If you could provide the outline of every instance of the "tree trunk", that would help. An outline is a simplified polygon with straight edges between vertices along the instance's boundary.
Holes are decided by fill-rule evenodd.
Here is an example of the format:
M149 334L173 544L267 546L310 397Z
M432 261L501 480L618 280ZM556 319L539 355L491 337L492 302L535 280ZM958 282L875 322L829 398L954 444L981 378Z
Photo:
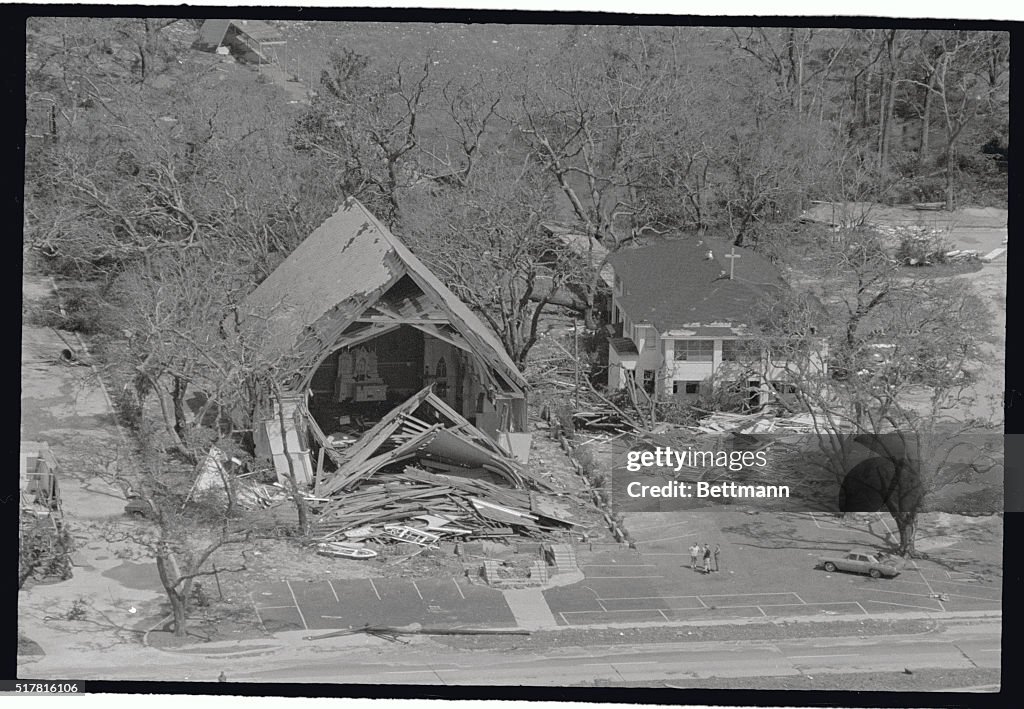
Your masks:
M945 209L951 212L955 207L955 201L954 178L955 146L952 141L947 145L946 152Z
M917 528L916 519L917 515L915 514L902 515L895 517L900 539L899 542L898 553L904 557L913 557L916 553L915 545Z
M174 429L180 438L184 439L187 426L187 422L184 401L188 384L181 377L173 376L173 388L171 393L174 416Z
M884 123L882 129L882 139L880 167L883 173L887 169L890 151L890 147L892 131L892 123L894 111L896 92L896 76L894 71L890 76L888 99L884 114Z
M174 621L174 635L177 637L184 637L187 631L186 608L185 600L179 593L173 592L168 594L171 604Z
M159 381L159 378L147 373L145 375L158 399L166 431L177 448L183 451L185 450L182 440L175 426L172 409L168 407L167 399L169 395L164 390Z
M186 613L187 609L187 598L176 590L176 586L179 579L179 572L167 546L162 545L156 556L156 564L159 578L170 603L172 611L176 636L181 637L185 635L187 627Z
M286 423L283 410L282 393L279 386L275 386L276 402L279 426L282 439L282 447L288 470L288 480L289 486L297 512L299 533L305 535L308 529L308 512L305 499L301 495L298 487L294 464L288 448Z
M933 95L933 89L935 78L934 71L929 78L929 85L926 91L924 107L922 112L921 125L921 136L919 150L918 163L922 166L926 164L929 150L930 124Z

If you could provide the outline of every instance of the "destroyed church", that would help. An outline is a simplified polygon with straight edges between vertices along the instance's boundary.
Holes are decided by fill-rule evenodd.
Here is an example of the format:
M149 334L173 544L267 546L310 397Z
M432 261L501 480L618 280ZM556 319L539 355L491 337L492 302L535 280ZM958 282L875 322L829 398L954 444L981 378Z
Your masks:
M468 483L503 487L545 489L524 467L531 443L527 431L526 382L492 331L357 200L349 199L304 241L243 301L240 317L261 327L261 346L266 352L283 353L290 363L280 381L283 393L252 424L257 456L273 462L279 481L284 487L293 473L300 488L323 502L353 492L359 483L378 473L398 476L413 466L419 474L457 476Z

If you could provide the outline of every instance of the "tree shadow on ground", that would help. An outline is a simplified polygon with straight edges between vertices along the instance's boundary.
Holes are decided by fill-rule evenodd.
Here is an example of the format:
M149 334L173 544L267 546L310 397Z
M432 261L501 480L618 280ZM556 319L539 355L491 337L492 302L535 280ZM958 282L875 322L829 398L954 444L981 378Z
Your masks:
M767 549L805 549L819 551L848 551L853 544L847 535L839 536L840 529L835 530L836 534L830 534L828 529L819 529L820 536L809 538L795 525L775 520L771 521L758 519L746 523L722 528L722 532L741 535L753 541L745 542L745 546ZM893 548L888 535L874 532L872 526L866 528L844 526L843 530L863 532L876 539L889 549Z

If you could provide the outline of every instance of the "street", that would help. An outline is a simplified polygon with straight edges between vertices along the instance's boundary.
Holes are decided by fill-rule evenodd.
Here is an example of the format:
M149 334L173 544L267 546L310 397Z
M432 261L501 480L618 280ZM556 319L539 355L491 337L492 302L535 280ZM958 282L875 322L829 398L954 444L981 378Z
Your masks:
M132 663L121 663L114 657L89 656L89 665L62 665L60 674L79 679L213 681L222 670L232 682L255 683L403 684L567 686L603 680L648 682L654 687L665 681L684 687L687 679L804 676L866 672L891 673L933 668L950 670L997 669L1000 665L1000 618L965 623L941 622L932 631L911 635L880 635L861 637L817 637L771 641L730 641L578 646L534 650L527 638L513 648L456 650L430 638L414 637L407 646L365 636L352 636L311 642L291 633L274 647L264 642L212 648L205 652L160 652L148 649L136 653ZM21 672L23 676L52 673L45 659ZM829 633L828 624L822 624L822 633Z

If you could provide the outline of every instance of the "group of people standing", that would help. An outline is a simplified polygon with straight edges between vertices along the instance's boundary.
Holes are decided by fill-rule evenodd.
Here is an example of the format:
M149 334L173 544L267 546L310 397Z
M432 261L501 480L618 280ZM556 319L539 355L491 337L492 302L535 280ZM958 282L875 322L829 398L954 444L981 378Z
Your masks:
M691 561L691 569L709 573L720 570L719 564L720 546L716 544L714 551L705 543L702 545L695 542L689 549ZM714 563L714 567L712 570L712 559ZM700 566L702 560L704 566Z

